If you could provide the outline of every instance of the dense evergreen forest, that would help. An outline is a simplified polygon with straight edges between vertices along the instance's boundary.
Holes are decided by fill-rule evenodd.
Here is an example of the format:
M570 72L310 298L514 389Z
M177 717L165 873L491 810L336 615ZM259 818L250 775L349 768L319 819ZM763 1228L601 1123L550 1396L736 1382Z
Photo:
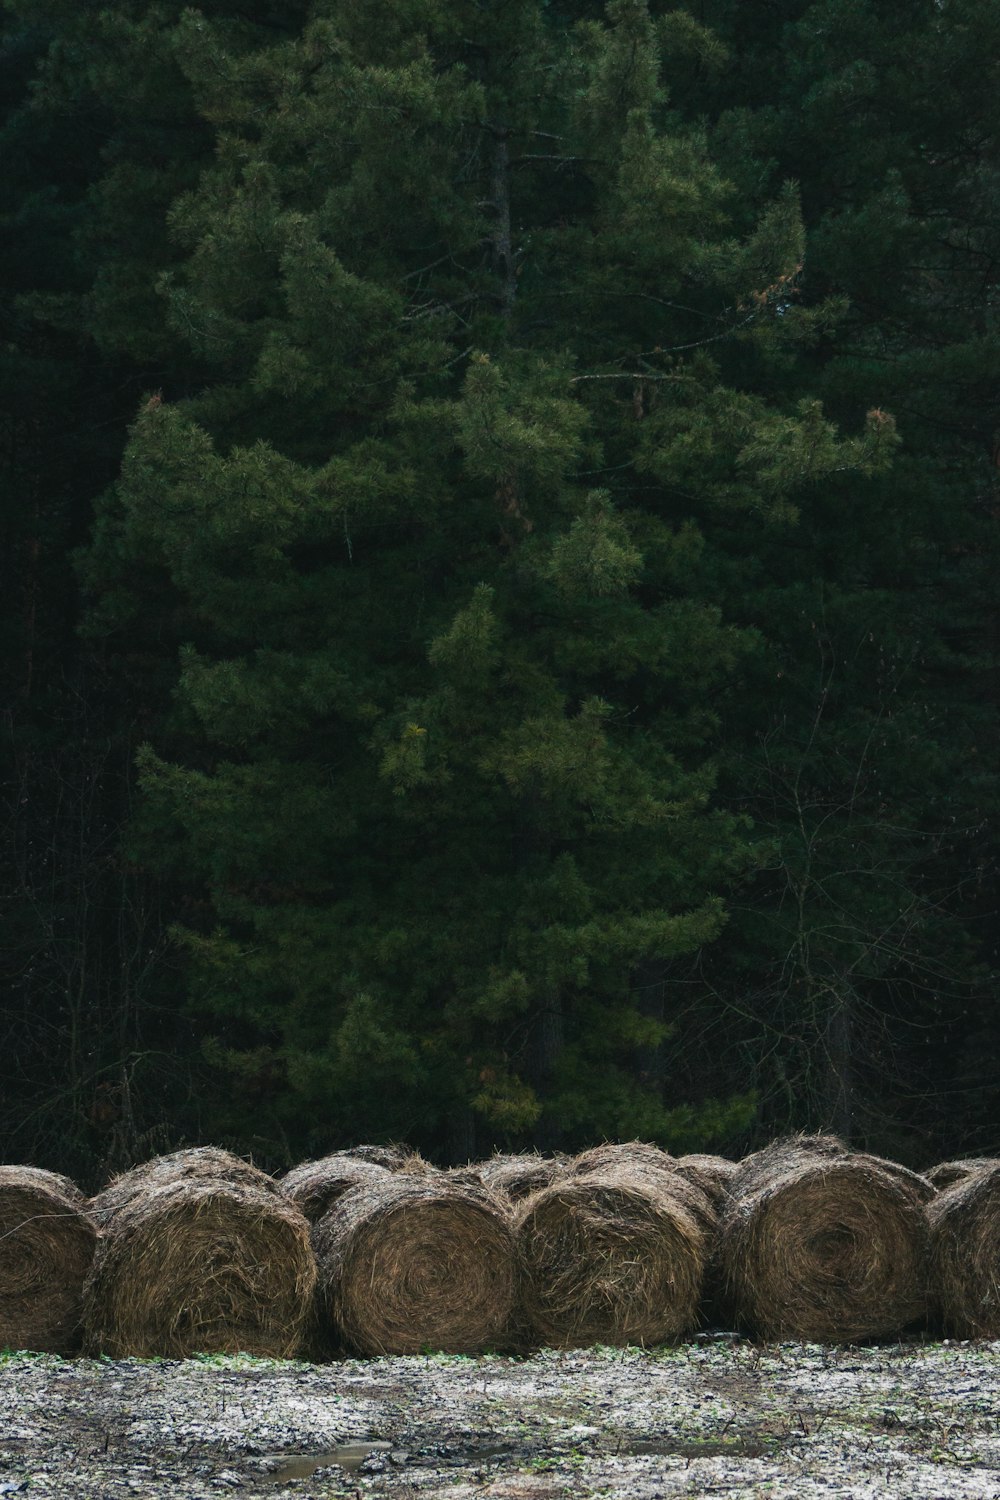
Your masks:
M1000 537L1000 10L993 0L453 0L105 0L2 0L0 369L2 735L2 1155L90 1178L176 1144L213 1139L276 1166L359 1139L405 1138L442 1163L510 1147L574 1148L607 1136L735 1152L786 1129L827 1127L913 1164L1000 1147L996 811Z

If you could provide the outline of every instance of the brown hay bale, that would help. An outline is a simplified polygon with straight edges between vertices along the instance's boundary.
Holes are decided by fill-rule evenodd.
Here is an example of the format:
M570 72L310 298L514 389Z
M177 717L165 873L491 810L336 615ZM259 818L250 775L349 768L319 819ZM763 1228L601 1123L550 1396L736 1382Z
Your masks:
M806 1160L828 1161L849 1159L860 1165L867 1164L895 1177L922 1201L928 1201L933 1195L933 1189L927 1178L889 1159L865 1152L854 1151L838 1137L829 1135L794 1135L778 1139L737 1163L729 1185L730 1196L738 1196L756 1190L758 1185L770 1183L784 1171L798 1167Z
M581 1153L569 1161L566 1170L573 1175L611 1174L643 1179L650 1177L682 1202L685 1207L699 1222L709 1241L713 1240L717 1230L717 1213L712 1197L694 1178L693 1174L678 1171L679 1159L654 1144L638 1141L623 1143L606 1143Z
M346 1148L339 1152L333 1154L339 1156L348 1156L393 1170L401 1169L414 1158L422 1160L409 1146L401 1143L363 1144Z
M196 1182L205 1180L243 1184L277 1195L280 1190L272 1177L243 1159L215 1146L184 1149L154 1158L115 1177L90 1203L90 1211L100 1225L106 1225L114 1215L159 1187L180 1181Z
M373 1182L390 1175L388 1168L373 1161L348 1152L333 1153L317 1161L307 1162L295 1167L280 1180L279 1187L292 1202L296 1203L311 1223L318 1221L339 1198L355 1187Z
M851 1154L851 1160L863 1164L867 1163L894 1177L907 1188L923 1203L929 1202L935 1195L936 1189L926 1176L909 1169L897 1162L870 1153L859 1152Z
M406 1174L434 1178L446 1175L441 1168L423 1158L418 1151L408 1151L391 1170L398 1174Z
M951 1159L928 1169L924 1174L938 1192L942 1192L978 1173L991 1168L997 1164L997 1158Z
M895 1177L922 1201L928 1201L933 1195L933 1190L927 1178L889 1159L865 1152L854 1151L838 1137L830 1135L794 1135L778 1139L739 1162L730 1182L729 1194L737 1196L756 1189L758 1183L768 1183L785 1170L798 1167L806 1159L825 1161L850 1159L857 1164L867 1164Z
M717 1272L725 1305L736 1326L758 1337L847 1343L893 1335L923 1317L926 1309L928 1235L924 1207L931 1186L902 1168L889 1170L876 1158L807 1150L798 1154L785 1143L776 1143L768 1171L760 1158L746 1175L735 1179L748 1185L731 1195L721 1223Z
M482 1170L484 1162L470 1162L463 1165L446 1168L445 1175L448 1180L459 1185L478 1187L483 1187Z
M0 1171L14 1170L25 1184L32 1183L46 1190L54 1189L81 1209L86 1209L88 1199L78 1186L69 1178L61 1174L30 1166L19 1165L11 1168L0 1168Z
M211 1178L186 1177L159 1185L111 1215L84 1290L85 1343L88 1351L115 1357L187 1356L210 1352L244 1353L286 1359L299 1353L316 1278L307 1222L299 1210L278 1193L247 1182L225 1182Z
M0 1165L0 1347L66 1354L74 1352L78 1344L83 1286L93 1258L97 1237L96 1227L83 1210L84 1197L68 1179L36 1168Z
M424 1176L403 1173L390 1175L346 1193L313 1229L313 1241L319 1266L319 1316L325 1335L360 1355L411 1354L429 1348L456 1353L475 1353L498 1346L510 1320L517 1289L516 1253L508 1214L489 1192L453 1183L444 1173Z
M636 1168L674 1172L678 1159L654 1144L640 1141L622 1142L605 1142L580 1153L568 1162L566 1169L575 1175L591 1175L592 1173L630 1171Z
M931 1310L934 1321L947 1335L965 1338L1000 1338L1000 1161L991 1161L939 1193L926 1208L931 1238Z
M732 1183L737 1173L737 1163L717 1155L701 1153L693 1153L676 1158L675 1171L703 1192L718 1213L723 1209Z
M526 1329L535 1342L557 1347L581 1347L591 1344L659 1344L679 1337L694 1329L710 1239L707 1227L713 1217L705 1200L692 1212L701 1195L679 1175L654 1170L606 1171L568 1175L529 1197L515 1211L514 1223L524 1269L521 1314Z
M730 1192L737 1196L754 1191L758 1182L768 1183L783 1171L800 1165L805 1158L840 1159L850 1155L849 1148L840 1138L830 1135L812 1135L798 1134L776 1139L761 1149L746 1156L738 1162L730 1184Z
M519 1202L564 1174L565 1168L560 1160L535 1153L498 1154L487 1160L453 1169L448 1174L453 1181L480 1185L495 1193L503 1194L510 1202Z

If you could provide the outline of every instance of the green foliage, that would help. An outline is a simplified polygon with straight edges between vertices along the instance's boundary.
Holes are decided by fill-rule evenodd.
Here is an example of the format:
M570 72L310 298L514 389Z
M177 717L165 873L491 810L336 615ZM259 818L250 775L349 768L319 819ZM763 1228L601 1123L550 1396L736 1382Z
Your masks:
M170 755L143 755L148 857L203 880L208 921L182 927L198 1007L225 1022L207 1048L249 1096L280 1076L268 1105L284 1134L305 1106L317 1138L370 1119L443 1133L470 1108L497 1139L522 1139L536 1129L694 1136L699 1118L631 1087L630 1057L669 1054L671 1027L636 1008L631 977L641 964L675 962L715 939L725 920L719 895L746 861L746 828L712 809L711 717L703 698L751 643L722 620L701 564L699 518L679 496L691 469L694 493L750 512L792 514L793 498L837 468L873 469L874 439L840 439L812 401L784 405L727 387L720 365L670 352L678 344L716 343L766 316L802 246L789 195L747 239L723 239L725 189L698 136L666 122L658 69L669 35L712 52L706 35L678 20L658 27L638 0L627 0L565 40L533 6L466 55L450 6L395 23L374 54L359 15L311 17L295 39L233 50L218 22L187 14L170 36L217 155L168 215L179 260L159 282L166 321L221 382L192 399L146 402L87 565L102 630L152 629L178 653ZM714 1135L746 1117L742 1104L703 1116ZM160 582L130 596L127 568ZM559 61L539 100L522 83L542 76ZM721 331L707 307L729 297ZM148 620L150 591L165 607Z
M857 1101L920 1083L901 1013L928 1027L975 990L992 890L988 836L992 649L984 623L995 558L995 94L986 74L998 24L985 0L925 8L851 0L782 5L334 0L300 0L257 18L233 0L107 4L97 17L59 0L8 0L6 25L20 63L4 129L16 155L37 131L49 175L36 190L30 157L3 203L14 340L0 362L12 433L42 393L49 435L67 399L86 413L75 433L129 428L124 456L92 452L74 516L38 506L70 483L51 437L8 465L11 553L51 595L103 489L78 572L87 597L82 652L102 661L101 714L124 764L137 741L140 784L125 841L129 869L158 888L200 1068L216 1081L197 1128L285 1156L361 1134L411 1136L435 1151L637 1135L685 1149L787 1124L879 1129ZM20 605L3 616L8 655L24 676L39 648ZM863 1088L858 1069L903 1051L908 1063ZM36 565L48 548L62 559L50 581ZM83 399L96 369L106 406ZM29 356L27 322L47 341Z
M761 624L766 644L727 710L721 788L754 818L760 870L705 964L709 1030L729 1059L719 1078L752 1078L760 1089L762 1130L829 1125L929 1160L933 1133L979 1132L982 1117L959 1119L958 1097L978 1074L967 1108L988 1110L990 1062L974 1063L961 1038L974 1033L990 1059L996 964L986 911L996 896L984 811L995 804L996 784L979 770L980 747L995 724L995 694L984 688L995 653L987 627L987 576L995 566L995 408L989 392L994 359L982 336L994 326L996 99L989 63L998 41L996 9L978 3L930 6L806 0L784 9L697 7L729 47L729 63L716 80L670 75L675 100L703 124L726 172L782 238L779 188L793 180L803 211L792 281L767 289L758 323L775 390L805 384L825 411L798 404L802 424L783 435L784 413L770 415L740 456L778 504L795 504L795 532L732 532L718 576L732 619ZM844 423L860 404L868 408L866 432L841 451L828 422ZM812 353L792 368L771 335L801 330ZM951 1070L957 1092L933 1103L939 1074Z

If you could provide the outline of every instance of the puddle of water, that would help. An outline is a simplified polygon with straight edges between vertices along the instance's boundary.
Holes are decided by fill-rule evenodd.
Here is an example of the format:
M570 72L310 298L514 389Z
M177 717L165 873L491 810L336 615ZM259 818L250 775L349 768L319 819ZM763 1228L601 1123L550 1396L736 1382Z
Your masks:
M281 1459L281 1467L271 1472L268 1479L275 1484L282 1484L294 1479L309 1478L319 1469L336 1465L348 1472L356 1472L365 1459L372 1453L389 1451L393 1445L384 1441L357 1441L344 1444L327 1452L305 1455L272 1455Z
M744 1438L707 1440L696 1442L689 1442L674 1440L643 1440L624 1443L618 1451L623 1455L638 1456L646 1455L690 1458L731 1457L762 1457L767 1451L767 1444L752 1435Z
M757 1437L749 1435L744 1437L690 1442L674 1439L633 1440L624 1442L612 1450L615 1456L669 1456L677 1458L760 1457L767 1453L767 1444ZM272 1461L280 1462L280 1466L268 1475L270 1482L277 1485L296 1479L309 1478L319 1469L335 1465L350 1473L355 1473L370 1454L389 1452L394 1446L386 1441L356 1440L323 1453L296 1455L271 1455ZM464 1466L479 1464L490 1459L517 1457L517 1449L508 1443L472 1449L459 1455L442 1456L442 1462L449 1466L458 1461Z

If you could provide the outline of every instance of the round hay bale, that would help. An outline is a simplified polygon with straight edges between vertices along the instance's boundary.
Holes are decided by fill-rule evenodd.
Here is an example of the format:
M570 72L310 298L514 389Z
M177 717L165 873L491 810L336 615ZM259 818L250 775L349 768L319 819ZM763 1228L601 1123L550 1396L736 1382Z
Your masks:
M897 1162L870 1153L859 1152L851 1154L850 1159L858 1163L871 1165L895 1178L908 1189L923 1203L928 1203L935 1195L936 1189L926 1176L909 1169Z
M630 1171L636 1168L674 1172L678 1159L654 1144L640 1141L622 1143L606 1142L586 1150L571 1158L567 1165L567 1170L575 1175L590 1175L596 1172L610 1172Z
M69 1180L39 1168L0 1165L0 1347L64 1354L75 1352L79 1342L83 1286L93 1259L97 1238L96 1226L84 1211L85 1198Z
M997 1158L977 1158L975 1159L958 1159L942 1162L928 1169L924 1174L938 1192L942 1192L984 1170L988 1170L997 1164Z
M69 1178L61 1174L30 1166L19 1165L11 1168L0 1168L0 1171L15 1171L25 1184L30 1182L46 1190L56 1190L78 1207L86 1209L88 1199L78 1186Z
M963 1338L1000 1338L1000 1161L993 1161L968 1174L937 1195L926 1208L931 1238L930 1298L932 1319L947 1335Z
M371 1183L391 1175L388 1168L373 1161L348 1152L339 1152L316 1161L303 1163L289 1171L279 1182L279 1186L285 1195L301 1209L311 1224L318 1221L339 1198L355 1187Z
M730 1184L730 1191L735 1197L754 1191L757 1184L770 1182L783 1171L799 1167L806 1158L817 1158L824 1160L845 1158L850 1154L848 1146L839 1138L831 1135L811 1135L797 1134L776 1139L761 1149L744 1157L738 1162Z
M699 1222L709 1241L713 1241L717 1230L717 1214L712 1198L690 1173L683 1173L678 1170L679 1159L654 1144L638 1141L623 1143L606 1143L586 1151L571 1159L566 1169L571 1175L614 1174L644 1180L651 1177L654 1185L665 1187Z
M706 1228L712 1216L705 1201L697 1213L690 1206L701 1195L681 1178L655 1169L644 1172L607 1171L568 1175L532 1195L515 1209L514 1225L524 1269L520 1318L533 1341L553 1347L581 1347L592 1344L658 1344L680 1337L695 1328L710 1238Z
M462 1165L446 1168L445 1175L448 1180L459 1185L478 1187L483 1187L482 1170L484 1162L470 1162Z
M746 1177L736 1177L749 1185L731 1194L720 1228L717 1278L728 1315L738 1328L757 1337L847 1343L894 1335L926 1315L928 1234L924 1208L930 1184L903 1169L890 1170L871 1157L788 1151L774 1151L770 1176L759 1159Z
M159 1187L181 1181L212 1181L240 1183L278 1196L280 1190L272 1177L243 1159L215 1146L184 1149L154 1158L115 1177L90 1203L90 1212L101 1226L108 1224L114 1215Z
M676 1158L675 1171L703 1192L717 1212L721 1212L724 1206L737 1171L737 1163L717 1155L698 1153L693 1153Z
M482 1186L493 1192L502 1194L511 1202L519 1202L564 1174L565 1168L560 1160L543 1156L538 1153L498 1154L487 1160L454 1169L448 1174L452 1180Z
M729 1185L730 1196L738 1196L755 1190L758 1184L767 1184L784 1171L798 1167L808 1159L824 1161L849 1159L859 1165L867 1164L895 1177L926 1203L933 1195L933 1189L927 1178L889 1159L865 1152L853 1151L838 1137L827 1135L794 1135L778 1139L737 1163Z
M319 1267L319 1316L328 1341L338 1342L358 1355L412 1354L428 1348L455 1353L475 1353L498 1346L508 1326L517 1294L517 1264L512 1228L503 1206L487 1191L454 1183L443 1173L428 1177L403 1173L390 1175L346 1193L314 1227L313 1241Z
M446 1176L442 1169L427 1160L418 1152L408 1150L391 1170L398 1174L407 1174L432 1178Z
M114 1213L100 1241L84 1291L85 1344L89 1352L119 1358L165 1356L183 1358L196 1353L246 1353L275 1358L295 1357L301 1346L316 1278L307 1221L295 1205L253 1183L189 1177L158 1185Z
M397 1170L403 1167L414 1158L422 1160L409 1146L401 1143L363 1144L343 1149L333 1155L348 1156L393 1170Z

